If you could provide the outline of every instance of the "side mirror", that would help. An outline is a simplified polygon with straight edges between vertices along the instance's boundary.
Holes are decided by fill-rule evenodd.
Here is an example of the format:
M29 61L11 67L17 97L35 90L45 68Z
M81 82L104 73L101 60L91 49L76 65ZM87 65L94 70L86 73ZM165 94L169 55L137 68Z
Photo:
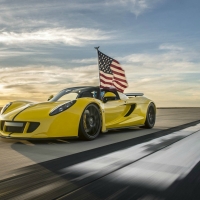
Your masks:
M107 92L104 96L103 98L103 102L106 103L107 101L114 100L116 99L116 95L115 94L111 92Z
M52 95L50 95L48 99L48 101L52 99L54 96Z

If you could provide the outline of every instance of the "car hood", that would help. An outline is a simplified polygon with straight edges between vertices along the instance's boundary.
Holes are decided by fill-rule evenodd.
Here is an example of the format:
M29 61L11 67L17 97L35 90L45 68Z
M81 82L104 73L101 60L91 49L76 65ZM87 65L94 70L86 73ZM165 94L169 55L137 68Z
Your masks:
M7 113L3 115L3 118L7 120L22 121L20 120L34 121L37 119L39 120L48 117L51 110L69 101L59 101L55 102L51 102L33 103L29 103L20 107L17 108L9 112L5 112Z

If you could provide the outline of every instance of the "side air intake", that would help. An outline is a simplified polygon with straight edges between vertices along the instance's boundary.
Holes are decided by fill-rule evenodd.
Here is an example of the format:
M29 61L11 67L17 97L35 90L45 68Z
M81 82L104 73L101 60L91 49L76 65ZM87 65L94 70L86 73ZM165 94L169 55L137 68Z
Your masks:
M136 106L136 104L132 104L129 110L124 117L126 117L130 115L134 110Z

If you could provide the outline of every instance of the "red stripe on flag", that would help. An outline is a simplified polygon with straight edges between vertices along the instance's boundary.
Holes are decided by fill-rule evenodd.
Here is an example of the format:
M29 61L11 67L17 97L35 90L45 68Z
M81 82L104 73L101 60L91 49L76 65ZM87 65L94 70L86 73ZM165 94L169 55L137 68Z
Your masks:
M121 76L125 78L125 75L123 74L112 70L114 76L115 74Z
M123 88L124 90L126 87L126 86L119 82L115 81L114 80L114 84L118 84L116 85L119 86Z
M111 65L110 66L117 69L121 71L125 71L120 67L113 64L115 63L111 63Z
M111 81L104 81L104 80L100 78L101 82L103 82L105 84L113 84L113 82Z
M115 86L113 84L112 86L108 85L103 85L101 82L100 87L101 88L105 88L115 90L117 90Z
M125 89L126 88L119 86L116 82L114 85L117 90L123 93L123 92Z
M105 75L101 73L100 74L100 78L102 76L104 78L110 80L114 79L113 78Z
M119 77L114 77L114 80L121 81L119 82L127 83L127 81L123 79L117 78Z
M116 81L114 79L114 83L116 83L125 89L127 86L128 85L124 85L122 82Z
M113 59L113 62L115 62L119 64L120 64L117 60Z
M117 89L116 88L112 86L113 87L109 87L101 86L100 84L100 88L108 89L110 91L116 91Z
M118 91L122 93L125 91L123 90L122 89L117 87L118 86L115 86Z

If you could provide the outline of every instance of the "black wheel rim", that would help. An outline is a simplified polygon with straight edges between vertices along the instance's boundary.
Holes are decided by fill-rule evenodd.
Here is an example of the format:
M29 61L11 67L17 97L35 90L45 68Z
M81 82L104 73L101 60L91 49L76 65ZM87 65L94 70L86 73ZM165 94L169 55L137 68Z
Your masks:
M90 136L94 136L99 132L100 124L100 115L98 110L95 106L91 105L89 106L85 109L85 110L83 114L83 126L85 133L89 135Z
M155 122L155 111L153 107L151 106L149 109L148 116L149 122L150 124L154 124Z

